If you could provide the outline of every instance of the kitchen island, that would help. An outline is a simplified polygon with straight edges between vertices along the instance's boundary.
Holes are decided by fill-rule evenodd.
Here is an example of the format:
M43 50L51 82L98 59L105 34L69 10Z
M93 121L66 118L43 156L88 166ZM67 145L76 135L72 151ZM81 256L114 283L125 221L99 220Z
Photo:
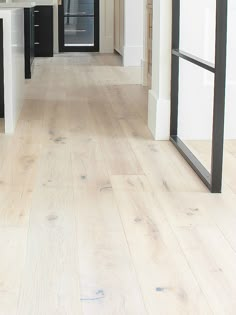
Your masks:
M4 118L5 129L5 133L11 134L13 133L22 107L24 91L24 8L0 8L0 9L0 106L1 118Z
M9 0L6 2L0 2L0 118L4 118L5 133L11 134L13 133L22 107L24 94L24 78L30 78L34 55L48 57L53 55L53 17L52 13L53 9L50 0L46 3L41 1L39 6L38 4L30 1L21 2L16 0ZM45 24L49 26L45 30Z
M0 9L3 8L23 8L24 10L24 35L25 57L25 77L26 79L30 79L32 74L32 70L34 57L35 56L34 37L34 11L35 3L33 2L28 1L22 2L18 2L13 0L9 0L6 2L0 2Z

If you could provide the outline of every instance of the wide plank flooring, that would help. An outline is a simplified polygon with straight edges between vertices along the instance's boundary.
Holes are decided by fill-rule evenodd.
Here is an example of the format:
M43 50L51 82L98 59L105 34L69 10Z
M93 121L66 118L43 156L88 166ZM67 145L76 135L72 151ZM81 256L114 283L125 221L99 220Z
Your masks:
M211 195L169 141L160 142L154 141L147 127L147 89L140 85L140 68L123 68L118 55L82 54L59 55L53 58L36 59L33 80L27 81L24 105L15 134L11 136L0 133L0 315L199 315L203 314L234 315L236 308L236 146L235 140L227 142L225 148L225 161L224 192L220 195ZM208 149L200 143L194 145L194 149L204 158Z

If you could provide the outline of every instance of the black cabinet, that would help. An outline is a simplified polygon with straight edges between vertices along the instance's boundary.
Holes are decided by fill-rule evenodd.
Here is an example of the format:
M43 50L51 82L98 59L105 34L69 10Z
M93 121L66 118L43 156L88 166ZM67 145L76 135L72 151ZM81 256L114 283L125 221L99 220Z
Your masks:
M36 6L34 9L34 19L35 39L34 43L35 49L35 57L52 57L53 55L53 7L51 6Z
M25 45L25 78L30 80L31 76L31 71L34 58L34 12L34 8L25 8L24 11L24 25Z

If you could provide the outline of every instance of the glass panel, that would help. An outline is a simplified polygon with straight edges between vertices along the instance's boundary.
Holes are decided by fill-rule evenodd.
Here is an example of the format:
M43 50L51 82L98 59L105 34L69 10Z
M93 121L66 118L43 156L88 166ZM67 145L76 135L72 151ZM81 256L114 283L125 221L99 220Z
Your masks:
M65 27L65 46L94 46L94 17L65 17L64 21Z
M193 1L185 0L180 0L180 49L212 63L214 64L215 60L215 32L216 0L197 0Z
M211 171L211 158L212 138L213 116L214 81L214 74L190 63L180 59L180 63L179 76L180 80L179 87L179 99L178 132L179 138L183 141L202 164L206 167L209 172Z
M236 118L236 108L235 104L236 96L236 58L235 60L236 52L235 27L236 19L236 0L229 0L228 23L228 32L227 55L227 70L226 72L227 76L226 81L227 85L226 88L226 105L225 128L225 138L232 139L236 139L236 128L235 124Z
M94 15L94 0L64 0L64 10L65 14L82 15Z
M64 0L64 31L65 29L64 40L65 46L94 46L94 0Z

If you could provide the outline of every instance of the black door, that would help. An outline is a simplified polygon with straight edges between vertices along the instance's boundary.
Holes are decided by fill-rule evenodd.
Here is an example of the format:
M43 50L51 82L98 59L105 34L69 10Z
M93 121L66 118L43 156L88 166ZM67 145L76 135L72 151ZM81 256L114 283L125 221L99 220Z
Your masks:
M59 7L59 52L94 52L99 51L99 0L62 0L62 4Z
M228 0L216 0L216 16L215 39L215 62L212 64L188 52L182 50L180 43L181 33L180 35L181 27L181 0L172 0L172 63L171 86L171 114L170 139L181 154L197 174L211 191L213 193L220 193L222 188L223 151L224 147L224 127L225 105L226 75L227 26L227 22ZM179 137L178 129L179 121L179 85L181 84L179 74L180 58L186 62L191 63L207 71L214 73L214 94L213 117L212 143L211 166L211 172L209 172L201 162ZM201 123L198 127L201 128Z

